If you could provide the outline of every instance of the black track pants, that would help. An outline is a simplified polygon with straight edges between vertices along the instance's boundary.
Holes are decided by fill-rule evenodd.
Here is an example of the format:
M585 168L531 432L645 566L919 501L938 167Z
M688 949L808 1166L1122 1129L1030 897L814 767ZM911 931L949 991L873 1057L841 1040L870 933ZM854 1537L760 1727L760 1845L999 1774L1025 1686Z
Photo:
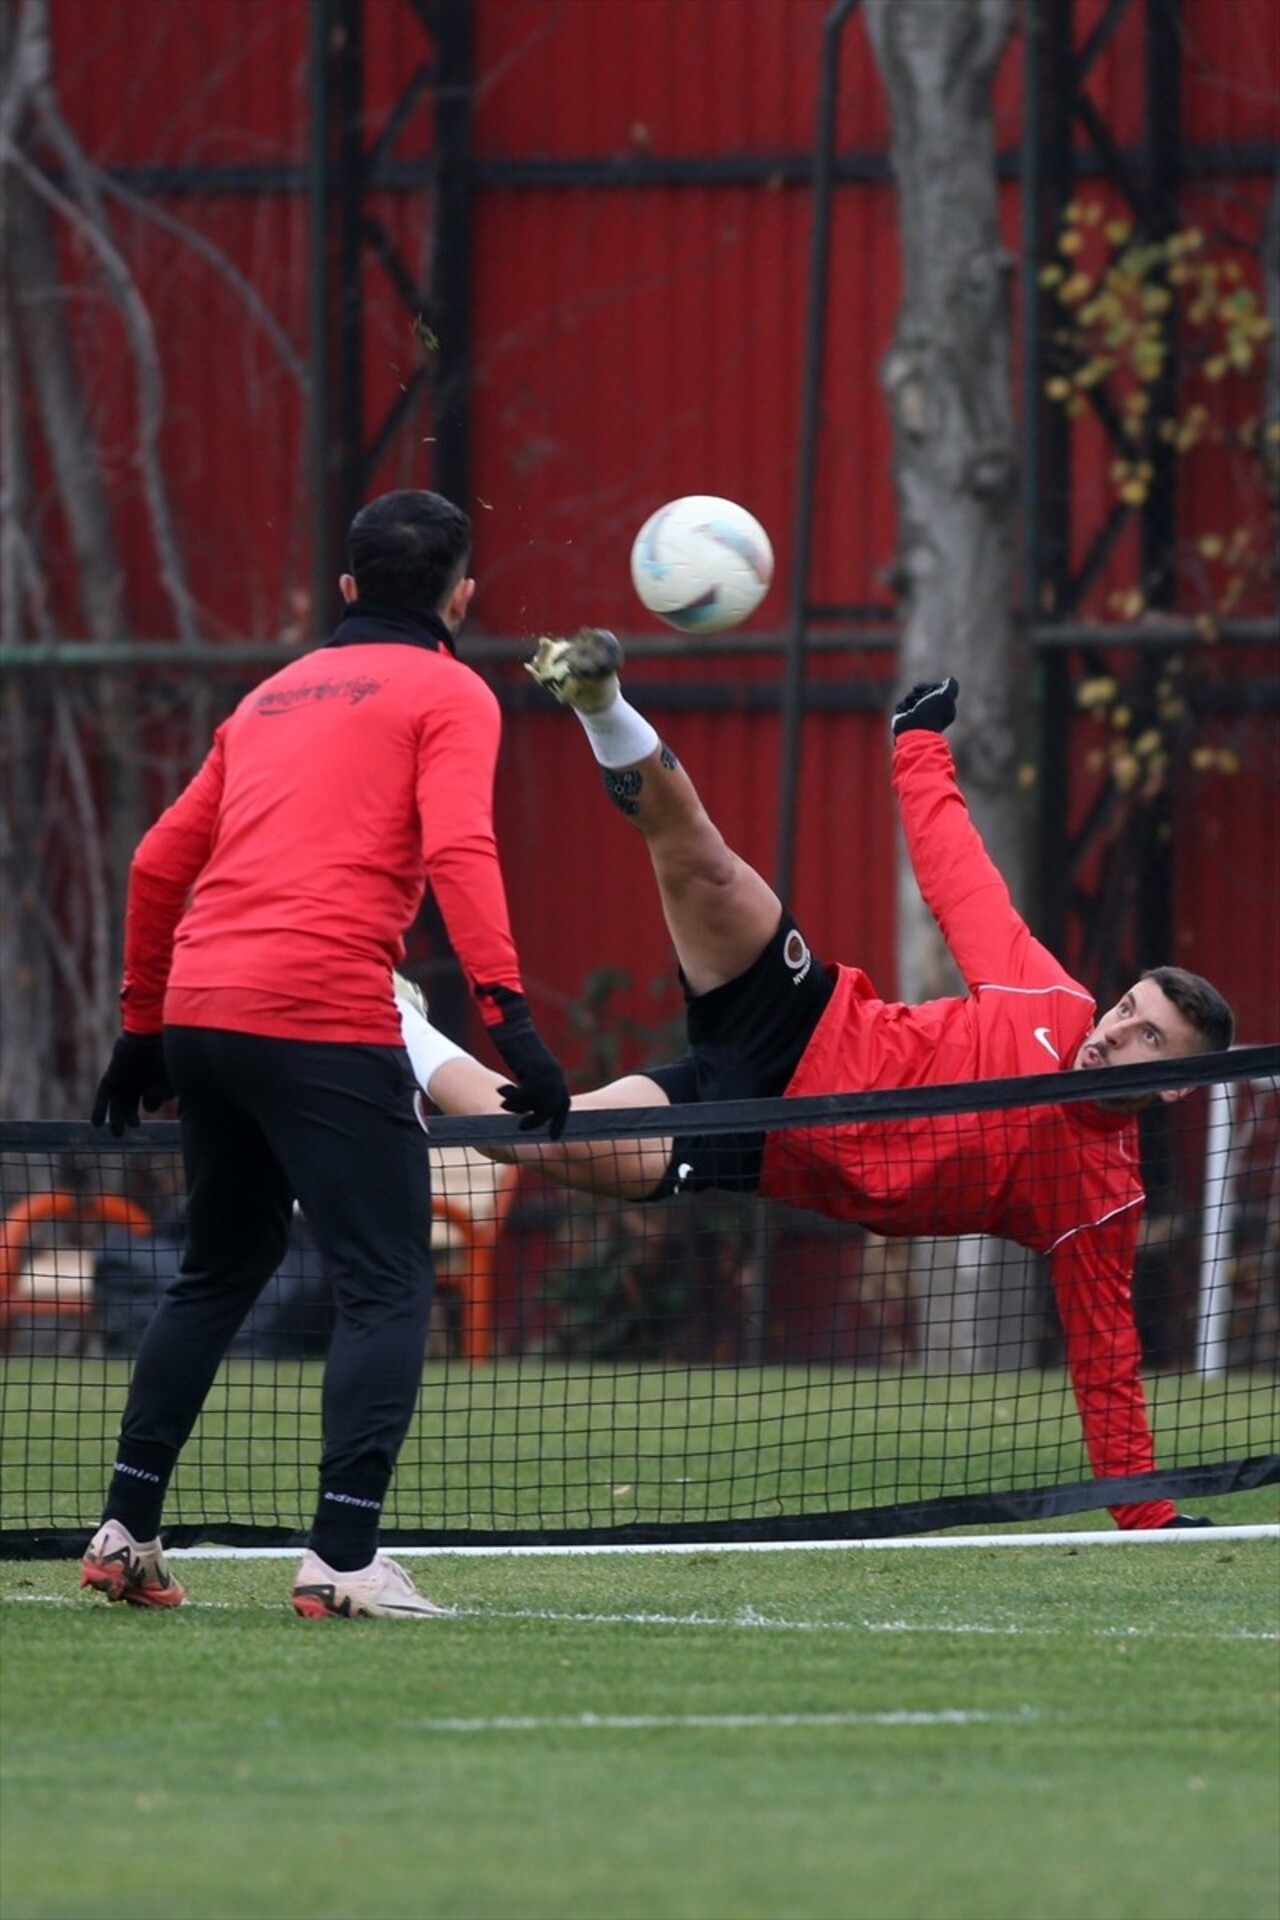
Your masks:
M212 1029L168 1028L164 1040L171 1078L178 1093L188 1194L185 1247L177 1281L164 1295L140 1345L122 1425L122 1439L180 1449L189 1436L232 1336L284 1254L295 1198L324 1260L337 1316L324 1370L322 1481L382 1497L412 1416L420 1384L433 1287L429 1169L426 1138L412 1114L413 1083L406 1056L392 1047L279 1040Z

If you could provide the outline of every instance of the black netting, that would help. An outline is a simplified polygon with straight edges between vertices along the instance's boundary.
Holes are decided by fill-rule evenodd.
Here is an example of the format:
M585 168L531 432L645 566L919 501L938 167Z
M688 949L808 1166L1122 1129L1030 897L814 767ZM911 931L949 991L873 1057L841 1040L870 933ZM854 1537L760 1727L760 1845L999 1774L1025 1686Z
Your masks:
M1179 1503L1280 1479L1280 1047L1108 1076L1108 1089L1192 1088L1190 1098L1146 1109L1139 1128L1146 1204L1132 1245L1114 1222L1084 1259L1066 1258L1112 1173L1075 1126L1097 1081L1084 1075L894 1093L575 1117L570 1133L606 1153L616 1138L767 1131L767 1199L709 1191L638 1206L602 1201L557 1185L549 1165L497 1172L479 1148L514 1136L509 1121L436 1121L438 1291L418 1411L393 1484L382 1537L391 1544L851 1537L1046 1516L1168 1496ZM177 1127L147 1126L120 1143L78 1124L0 1125L0 1552L77 1551L97 1521L133 1351L180 1247L182 1189ZM324 1349L333 1310L318 1256L299 1217L287 1253L230 1352L170 1489L165 1531L173 1543L301 1541L314 1501ZM1133 1290L1088 1277L1101 1254L1122 1256ZM1141 1351L1139 1412L1124 1386L1126 1342Z

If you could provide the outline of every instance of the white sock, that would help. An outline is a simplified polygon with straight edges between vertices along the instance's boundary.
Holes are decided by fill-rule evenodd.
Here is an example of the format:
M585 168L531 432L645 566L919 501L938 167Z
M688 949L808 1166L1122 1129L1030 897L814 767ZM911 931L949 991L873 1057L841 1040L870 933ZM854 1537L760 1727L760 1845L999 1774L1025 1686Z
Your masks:
M617 698L604 711L585 713L574 709L586 732L595 758L601 766L611 769L630 767L647 758L660 744L658 734L650 722L625 700L619 691Z
M420 1087L429 1093L431 1078L440 1067L455 1058L474 1058L465 1049L446 1037L427 1020L417 1007L398 997L397 1001L405 1047L409 1054L415 1077Z

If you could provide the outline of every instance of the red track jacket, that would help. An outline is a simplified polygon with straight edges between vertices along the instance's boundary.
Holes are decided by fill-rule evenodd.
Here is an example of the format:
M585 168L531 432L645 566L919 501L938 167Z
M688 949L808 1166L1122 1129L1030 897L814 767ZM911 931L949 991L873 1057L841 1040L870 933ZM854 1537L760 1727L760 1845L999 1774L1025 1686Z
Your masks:
M863 1224L883 1235L995 1234L1048 1256L1090 1460L1097 1476L1151 1471L1156 1464L1140 1381L1140 1346L1132 1314L1131 1277L1143 1202L1136 1121L1091 1103L770 1134L760 1190L775 1198ZM893 781L914 873L970 993L914 1006L882 1001L861 969L838 967L835 992L787 1090L789 1096L987 1080L1068 1068L1094 1021L1094 1000L1032 935L1013 907L1008 890L972 825L943 736L909 729L894 748ZM1111 1509L1121 1527L1151 1527L1172 1518L1175 1508L1163 1500Z
M217 733L202 769L141 840L132 864L126 917L123 1010L128 1031L157 1031L162 1024L217 1027L281 1038L401 1045L401 1030L390 982L429 878L456 953L472 988L521 985L492 823L492 792L501 726L497 700L484 682L423 631L423 639L362 640L317 650L292 662L245 697ZM501 1015L483 996L480 1009L490 1025Z

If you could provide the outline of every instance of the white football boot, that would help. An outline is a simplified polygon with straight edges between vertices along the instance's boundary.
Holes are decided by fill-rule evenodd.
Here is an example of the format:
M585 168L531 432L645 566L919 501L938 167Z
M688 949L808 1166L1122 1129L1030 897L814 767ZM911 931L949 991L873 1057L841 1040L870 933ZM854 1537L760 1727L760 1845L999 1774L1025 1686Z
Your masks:
M291 1588L294 1611L303 1618L372 1618L417 1619L448 1617L451 1610L418 1593L405 1570L387 1556L379 1554L364 1568L347 1572L332 1569L312 1551L306 1551Z
M185 1593L168 1568L159 1538L139 1543L122 1523L108 1519L92 1537L81 1563L80 1587L101 1593L109 1602L149 1607L175 1607L183 1604Z

